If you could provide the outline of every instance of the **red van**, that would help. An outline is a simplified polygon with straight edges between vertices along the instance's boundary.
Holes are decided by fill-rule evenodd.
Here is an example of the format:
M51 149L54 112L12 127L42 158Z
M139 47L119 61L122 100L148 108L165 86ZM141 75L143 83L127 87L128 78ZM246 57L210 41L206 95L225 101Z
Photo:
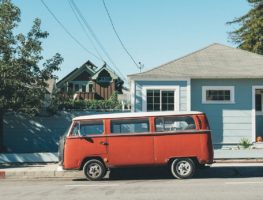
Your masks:
M213 160L213 151L211 139L211 132L205 114L198 112L140 112L138 113L124 113L89 115L74 118L70 128L64 141L64 149L61 157L63 168L67 170L72 169L82 170L88 180L99 180L103 178L108 170L112 168L130 166L142 166L169 165L173 176L180 179L189 178L193 176L197 167L207 164L212 164Z

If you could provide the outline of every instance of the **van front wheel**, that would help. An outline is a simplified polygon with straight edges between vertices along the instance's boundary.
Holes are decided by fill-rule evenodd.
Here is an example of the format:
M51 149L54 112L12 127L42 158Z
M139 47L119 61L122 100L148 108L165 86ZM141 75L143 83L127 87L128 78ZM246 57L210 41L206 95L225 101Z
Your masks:
M100 180L105 176L106 172L106 168L104 164L100 161L96 159L93 159L86 162L83 168L83 171L87 179L91 181L96 181Z
M194 175L196 167L195 164L192 159L187 158L184 158L180 159L175 159L171 164L171 169L172 175L176 178L181 179L185 179L190 178Z

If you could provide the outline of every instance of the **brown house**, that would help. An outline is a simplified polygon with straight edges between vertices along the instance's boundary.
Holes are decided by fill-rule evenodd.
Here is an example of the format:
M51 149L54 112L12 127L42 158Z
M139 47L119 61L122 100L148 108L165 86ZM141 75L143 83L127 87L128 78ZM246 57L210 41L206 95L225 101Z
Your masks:
M80 67L75 69L57 83L57 87L64 96L71 97L75 99L105 100L109 99L115 91L121 93L122 90L123 82L118 75L105 64L99 69L92 63L92 62L88 61Z

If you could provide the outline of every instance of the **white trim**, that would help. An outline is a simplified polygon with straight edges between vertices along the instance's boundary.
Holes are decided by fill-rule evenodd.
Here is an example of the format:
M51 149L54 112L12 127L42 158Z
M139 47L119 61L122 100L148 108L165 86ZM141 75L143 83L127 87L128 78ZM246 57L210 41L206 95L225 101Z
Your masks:
M190 77L181 77L175 78L171 77L159 78L160 77L152 78L144 77L140 78L136 77L137 78L128 77L130 81L187 81L191 79Z
M147 110L147 102L146 98L147 94L147 90L151 89L162 90L173 90L175 92L174 101L174 109L175 111L179 111L180 100L179 96L180 98L180 87L178 86L164 86L153 85L149 86L143 86L142 89L142 111L146 112Z
M202 86L202 103L205 104L235 104L235 86ZM209 100L211 101L206 100L206 91L208 90L230 90L230 101L213 101Z
M130 91L131 105L131 112L135 112L135 93L136 95L135 90L135 82L136 81L132 80L130 82Z
M187 89L186 87L187 93L187 111L190 111L191 109L191 79L188 79L187 82Z
M257 89L263 89L263 85L259 85L255 86L252 86L252 142L255 142L256 140L256 113L257 115L256 110L256 106L255 102L256 92Z

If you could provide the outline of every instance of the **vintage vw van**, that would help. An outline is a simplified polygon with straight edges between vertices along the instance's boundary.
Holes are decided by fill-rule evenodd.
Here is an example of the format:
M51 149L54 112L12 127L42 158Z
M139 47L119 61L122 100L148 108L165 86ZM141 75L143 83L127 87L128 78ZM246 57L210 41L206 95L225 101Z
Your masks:
M108 170L112 168L130 166L145 166L168 165L173 176L180 179L189 178L193 176L197 167L207 164L212 164L213 160L213 151L211 139L211 134L205 114L198 112L141 112L137 113L124 113L89 115L74 118L64 141L64 149L61 157L63 168L67 170L72 169L82 170L88 180L99 180L103 178Z

